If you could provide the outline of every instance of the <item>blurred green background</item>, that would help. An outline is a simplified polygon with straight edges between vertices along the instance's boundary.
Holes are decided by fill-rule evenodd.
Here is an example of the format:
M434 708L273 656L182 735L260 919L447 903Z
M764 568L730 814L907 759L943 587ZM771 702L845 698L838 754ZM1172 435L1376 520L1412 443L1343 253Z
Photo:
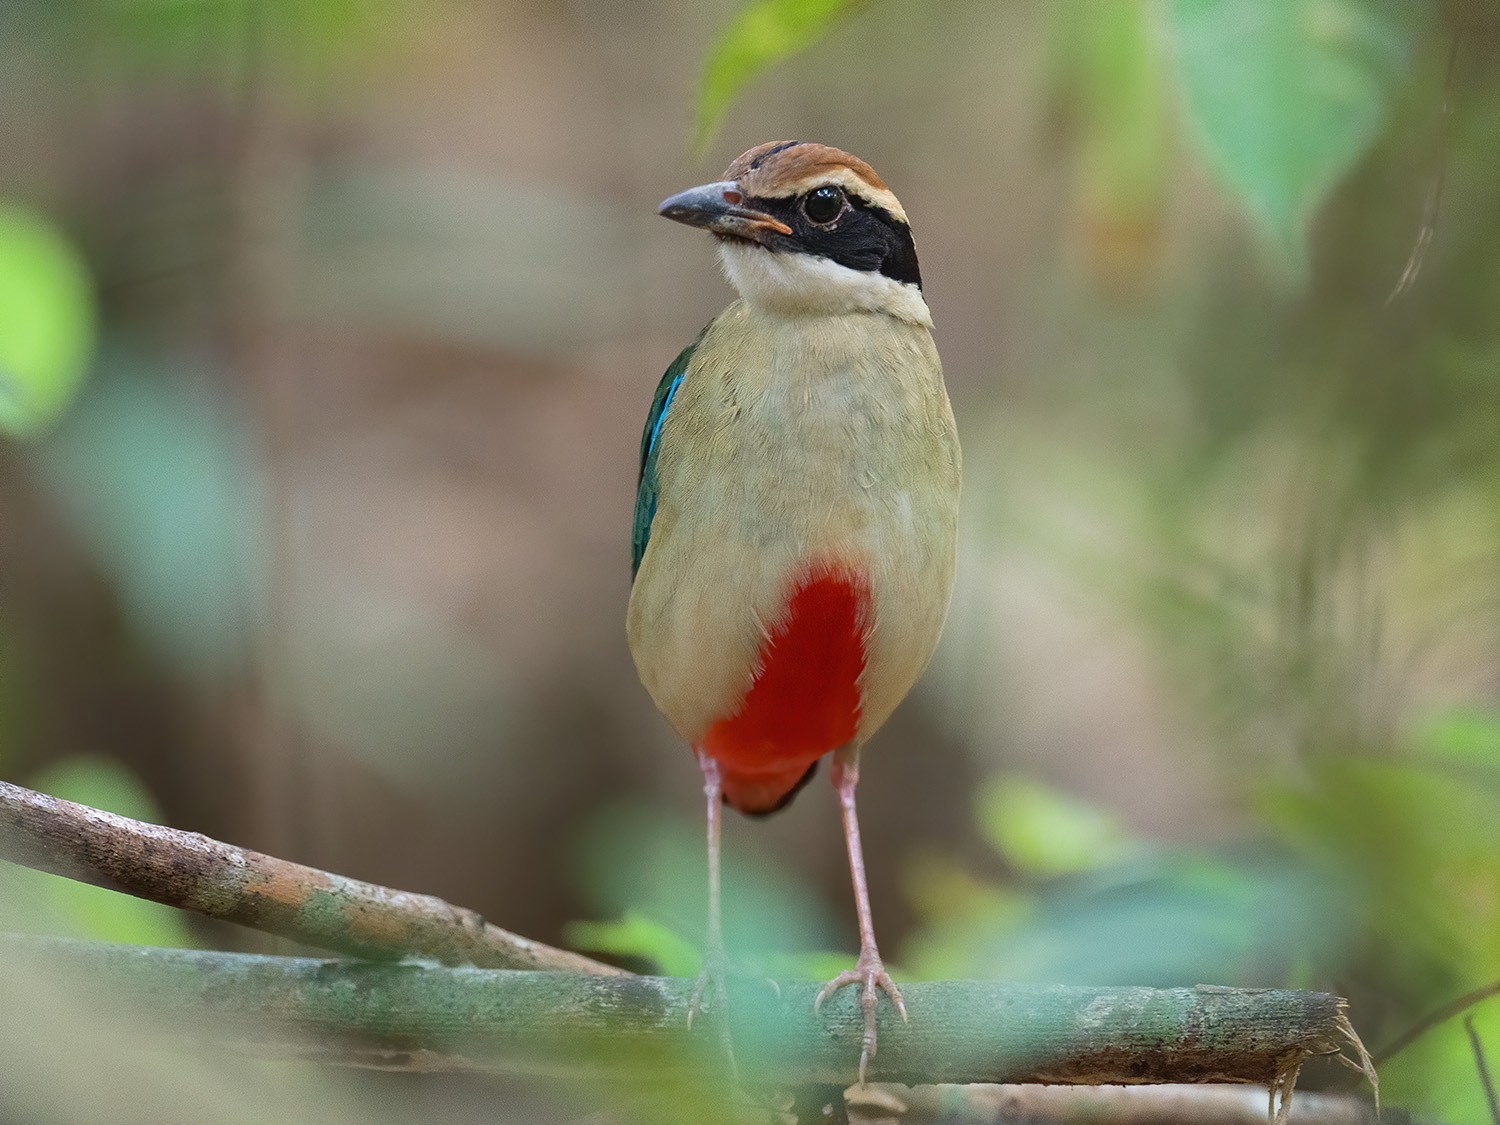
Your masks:
M836 144L872 162L911 213L967 462L958 592L934 667L868 751L860 794L881 947L906 977L1314 987L1344 994L1373 1050L1439 1004L1500 975L1500 9L1492 0L774 0L623 4L577 0L8 0L0 25L0 777L381 883L444 895L527 935L695 972L703 905L699 775L637 683L622 634L639 426L664 365L729 298L708 241L654 217L659 198L710 178L750 144L793 136ZM746 972L832 972L857 944L835 804L818 784L772 822L725 825L731 958ZM500 1084L249 1069L166 1093L136 1072L132 1095L159 1120L583 1120L591 1104ZM0 870L0 925L124 941L268 949L257 938L6 867ZM16 1121L116 1120L118 1084L67 1068L68 1051L94 1052L57 1013L56 1042L10 1022L0 1110ZM1488 1120L1471 1046L1457 1023L1428 1033L1382 1068L1384 1100L1438 1121ZM1499 1001L1475 1009L1479 1038L1500 1055ZM1354 1088L1331 1066L1306 1072L1304 1085Z

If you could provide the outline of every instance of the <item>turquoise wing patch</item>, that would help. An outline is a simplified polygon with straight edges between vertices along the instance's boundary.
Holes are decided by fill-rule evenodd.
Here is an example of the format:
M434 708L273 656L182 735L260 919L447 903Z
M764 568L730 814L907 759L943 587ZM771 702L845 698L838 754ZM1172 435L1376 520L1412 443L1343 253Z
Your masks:
M692 356L702 337L700 333L699 338L682 351L667 369L656 390L642 435L640 469L632 535L632 580L637 573L648 544L651 525L656 511L658 495L658 482L656 468L659 435L671 402L687 371Z

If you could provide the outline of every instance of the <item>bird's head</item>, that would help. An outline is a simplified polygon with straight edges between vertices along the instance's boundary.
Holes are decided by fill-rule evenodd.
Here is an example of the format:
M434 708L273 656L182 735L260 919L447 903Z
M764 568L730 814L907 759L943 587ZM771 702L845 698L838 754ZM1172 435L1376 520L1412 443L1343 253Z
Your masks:
M790 141L763 144L744 153L730 164L722 180L690 189L662 201L659 215L711 231L718 240L726 274L748 304L759 309L793 315L873 311L930 326L930 315L922 295L917 256L904 209L871 166L847 152L819 144Z

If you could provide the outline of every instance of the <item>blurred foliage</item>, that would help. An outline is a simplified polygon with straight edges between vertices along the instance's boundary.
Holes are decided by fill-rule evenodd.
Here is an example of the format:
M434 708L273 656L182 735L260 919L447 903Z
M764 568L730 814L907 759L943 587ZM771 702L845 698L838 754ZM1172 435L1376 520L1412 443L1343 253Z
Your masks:
M916 976L932 979L980 977L1047 983L1083 983L1173 987L1205 982L1280 987L1308 958L1327 958L1347 937L1348 929L1331 906L1328 890L1291 855L1266 846L1219 851L1156 845L1128 837L1112 816L1038 782L1007 778L992 782L976 799L975 813L989 841L1017 877L1002 884L976 877L954 862L930 855L909 869L905 883L924 920L906 953Z
M1074 135L1081 214L1097 271L1104 282L1137 276L1159 241L1167 198L1171 148L1170 90L1159 33L1157 5L1149 0L1066 0L1058 5L1052 27L1051 72L1052 95Z
M264 580L263 489L247 425L236 404L205 383L126 353L104 355L100 374L70 419L39 452L38 467L59 508L114 578L126 611L166 665L185 675L212 679L233 669L242 658L257 616Z
M1459 1016L1432 1030L1380 1068L1383 1095L1388 1104L1421 1105L1425 1120L1482 1125L1493 1120L1473 1051L1464 1026L1465 1016ZM1491 1000L1472 1008L1471 1015L1492 1076L1496 1054L1500 1047L1500 1003Z
M117 892L9 864L0 864L0 929L50 934L137 945L192 947L197 945L181 911ZM154 824L161 821L160 811L148 790L130 771L115 760L82 756L60 761L25 781L29 787L61 798Z
M637 959L653 971L676 975L697 975L707 910L705 844L701 825L679 821L635 804L618 804L601 812L579 843L578 858L583 883L592 905L612 922L573 922L568 929L568 940L579 949ZM752 976L788 976L826 980L849 966L849 955L831 950L832 921L826 907L802 876L749 847L732 832L727 833L721 863L724 932L734 970Z
M908 868L906 885L925 922L905 950L906 963L920 978L991 977L1024 981L1181 986L1210 982L1255 987L1310 987L1363 996L1354 1021L1377 1049L1438 1003L1479 982L1500 979L1500 717L1465 709L1431 721L1400 761L1348 754L1310 756L1296 778L1268 778L1258 788L1264 843L1212 849L1133 842L1126 858L1114 818L1038 783L1008 778L992 784L976 801L976 815L990 842L1018 877L1000 883L978 878L951 860L927 855ZM1467 1036L1457 1018L1427 1035L1382 1067L1382 1091L1390 1104L1417 1106L1443 1120L1483 1121L1486 1105ZM1481 1036L1493 1042L1500 1029L1500 1001L1491 999L1475 1009ZM1091 838L1109 845L1070 847Z
M1375 139L1396 84L1408 65L1415 30L1427 5L1421 0L1268 0L1254 5L1235 0L1169 0L1165 7L1186 113L1204 156L1264 228L1273 244L1301 271L1305 271L1305 243L1310 215Z
M1424 758L1435 765L1455 770L1468 770L1488 787L1500 789L1500 715L1474 707L1458 707L1438 713L1419 725L1414 735L1416 744Z
M635 908L629 908L617 922L574 921L565 931L566 941L575 948L618 958L644 960L662 975L686 977L697 976L702 966L700 947L667 926Z
M34 436L60 417L81 386L93 348L96 318L92 288L86 265L66 237L34 212L11 205L0 204L0 430L18 436Z
M1019 776L995 778L980 791L977 812L980 830L993 847L1022 874L1042 878L1086 871L1127 860L1141 845L1128 837L1120 821L1105 811L1067 797L1045 785Z
M1054 7L1055 64L1064 95L1076 105L1082 136L1079 148L1091 216L1114 251L1132 255L1164 203L1170 85L1180 90L1182 111L1203 156L1259 226L1275 258L1305 276L1307 227L1313 212L1375 139L1397 82L1405 72L1428 6L1425 0L1189 0L1062 0ZM813 45L859 5L846 0L757 0L742 9L720 36L710 55L698 97L696 135L699 150L712 138L730 104L746 83L778 62Z
M244 82L246 64L302 62L315 58L326 62L367 61L370 51L396 36L407 6L397 0L371 3L366 0L74 0L75 27L106 36L131 60L144 67L216 81Z

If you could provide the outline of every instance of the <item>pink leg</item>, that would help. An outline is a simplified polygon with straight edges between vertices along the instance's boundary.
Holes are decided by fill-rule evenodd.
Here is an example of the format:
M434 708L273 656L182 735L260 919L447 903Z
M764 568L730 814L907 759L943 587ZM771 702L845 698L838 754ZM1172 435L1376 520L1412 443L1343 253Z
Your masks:
M721 1042L728 1058L731 1076L737 1074L729 1028L726 983L727 965L722 928L720 866L721 777L719 764L714 758L695 750L703 774L707 813L708 915L706 944L703 956L703 966L692 993L687 1020L690 1030L695 1014L703 1010L704 991L712 988L712 1011L719 1025Z
M847 746L835 751L832 770L832 779L840 801L860 930L861 947L856 966L841 973L822 987L815 1001L815 1010L838 989L850 984L862 984L861 1000L865 1025L859 1069L859 1083L864 1086L869 1059L876 1054L876 1016L880 989L889 995L905 1022L907 1013L901 993L885 969L876 945L855 803L855 791L858 779L858 747Z

